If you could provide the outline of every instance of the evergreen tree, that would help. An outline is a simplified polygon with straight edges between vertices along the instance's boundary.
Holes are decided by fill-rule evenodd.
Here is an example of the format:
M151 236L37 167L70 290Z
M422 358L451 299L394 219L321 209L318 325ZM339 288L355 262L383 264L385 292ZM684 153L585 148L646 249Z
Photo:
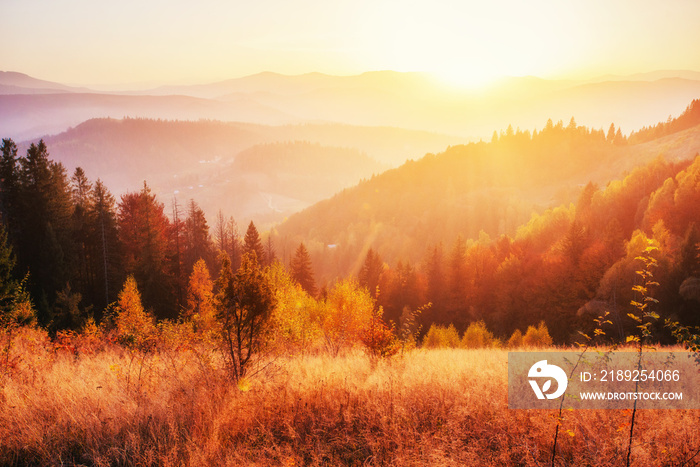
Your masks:
M431 314L440 314L442 310L446 292L443 252L444 251L441 243L430 250L426 265L427 273L427 300L433 304L430 310Z
M31 271L30 290L38 305L38 316L41 324L47 324L51 313L50 306L58 291L62 289L69 280L74 267L70 262L75 260L75 243L72 226L73 209L70 186L64 167L60 164L50 161L47 148L43 140L36 144L31 144L25 157L20 159L20 198L18 220L18 231L23 233L17 240L19 265L22 271Z
M270 266L274 263L276 259L276 255L274 247L272 240L272 233L270 233L267 238L265 249L266 266Z
M421 305L416 272L414 267L408 262L399 261L396 268L389 288L384 295L388 296L388 301L384 311L385 320L397 323L405 307L415 311Z
M115 300L118 286L123 280L123 274L121 266L121 251L117 226L117 216L115 210L116 202L113 196L104 185L99 178L95 183L89 201L88 221L90 225L89 231L90 238L89 243L93 252L90 258L91 266L94 276L92 288L89 292L89 302L96 306L96 320L100 319L102 310L106 308L108 304Z
M188 207L187 216L185 223L185 236L184 259L183 263L185 271L192 271L193 265L200 259L204 259L209 265L213 260L212 248L209 237L209 228L203 211L194 200L190 200Z
M379 285L381 275L384 269L384 264L379 255L371 248L370 248L367 253L362 267L359 273L358 279L360 286L366 288L372 297L376 299L377 297L377 289Z
M243 251L243 255L255 253L258 264L262 264L265 262L264 249L257 229L252 221L251 221L249 225L244 238Z
M233 268L236 269L240 266L241 248L241 242L237 224L232 216L226 220L221 210L219 210L216 220L216 224L214 236L219 253L226 252L230 259Z
M291 274L293 279L302 286L303 289L308 293L313 296L316 294L316 288L312 266L309 254L304 244L300 243L291 262Z
M157 199L145 182L141 192L124 194L119 205L119 234L123 250L123 258L127 273L133 274L136 281L142 285L142 295L145 306L153 308L158 318L177 318L177 312L175 290L175 276L173 272L173 261L174 255L169 241L171 225L164 213L164 206Z
M14 271L16 259L11 246L8 241L8 237L6 229L0 223L0 314L5 314L10 312L14 299L18 284L14 277Z
M463 237L460 234L455 241L450 257L450 265L449 288L450 294L453 304L461 302L466 299L467 282L466 263L466 244Z
M92 242L90 215L90 204L92 192L92 186L81 167L77 167L71 180L73 209L72 227L77 256L74 261L76 266L73 272L73 277L79 291L90 291L94 290L95 277L94 264L92 260L96 253L95 246Z
M616 131L614 123L611 123L607 135L606 140L608 143L612 143L615 139Z
M244 254L241 266L234 276L231 270L230 261L225 253L222 253L222 268L217 282L219 291L216 297L217 318L222 327L222 349L227 362L230 377L234 381L239 381L246 373L250 364L263 348L272 310L275 305L275 297L267 278L258 265L255 254Z
M16 230L17 224L17 211L19 200L20 176L16 145L12 139L3 139L1 148L2 154L0 161L0 219L8 228ZM16 237L14 231L8 233L12 242Z

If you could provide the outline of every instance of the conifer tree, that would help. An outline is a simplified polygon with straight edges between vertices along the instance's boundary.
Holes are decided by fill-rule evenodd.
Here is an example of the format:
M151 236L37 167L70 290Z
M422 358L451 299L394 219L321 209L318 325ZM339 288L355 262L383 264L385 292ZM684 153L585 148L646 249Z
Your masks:
M306 292L313 296L316 294L316 288L312 266L308 251L303 243L300 243L291 262L291 273L294 280L299 283Z
M379 255L371 248L370 248L367 253L358 277L359 285L367 289L372 297L376 299L377 297L377 288L379 285L381 275L384 269L384 264Z
M31 271L30 290L37 303L39 321L47 325L50 314L50 306L59 290L69 281L73 267L75 243L72 226L72 217L73 209L69 182L64 168L61 164L50 161L47 147L42 139L38 144L31 144L25 157L20 159L20 172L19 209L17 218L18 232L23 232L17 239L19 267L23 271Z
M99 178L95 183L90 197L88 218L90 225L90 243L93 249L91 260L95 278L93 288L90 292L90 302L94 304L96 314L95 319L99 321L101 311L116 298L118 286L123 280L119 239L119 235L117 227L116 202L114 197Z
M185 242L183 254L184 257L183 264L185 271L191 271L195 263L200 259L204 259L207 263L211 263L213 259L213 255L209 237L209 228L203 211L194 200L190 200L187 211L187 216L184 227L185 238Z
M257 262L259 264L263 264L265 259L263 246L257 229L252 221L251 221L245 234L243 248L243 255L248 254L255 253Z
M1 148L2 154L0 161L0 220L10 229L16 230L19 198L20 180L19 166L17 154L18 148L12 139L3 139ZM14 241L16 237L13 231L8 231L10 241Z
M124 253L123 257L126 269L142 286L143 300L146 306L154 309L158 318L175 318L177 314L175 294L175 279L173 271L173 254L169 240L171 225L164 213L164 206L157 199L145 182L144 187L140 192L123 194L119 207L119 234Z
M217 318L222 328L222 350L226 359L231 379L236 382L245 376L251 362L258 355L265 343L270 316L275 304L274 294L267 278L258 265L255 254L244 254L241 266L235 275L231 271L230 261L227 255L223 252L221 272L217 283L219 291L216 297Z

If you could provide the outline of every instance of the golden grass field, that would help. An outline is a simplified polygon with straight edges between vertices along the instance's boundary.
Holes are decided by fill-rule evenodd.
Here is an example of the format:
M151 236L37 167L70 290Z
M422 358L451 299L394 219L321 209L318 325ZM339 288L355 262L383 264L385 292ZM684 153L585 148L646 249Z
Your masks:
M389 359L375 361L358 351L335 357L322 354L277 358L262 371L236 386L224 379L213 356L177 347L150 354L133 354L115 345L77 354L58 348L40 331L24 330L16 337L0 383L0 465L154 465L171 466L266 465L519 466L551 466L551 448L557 420L556 411L516 411L507 409L507 350L417 349ZM565 411L556 460L558 466L617 466L625 464L630 411ZM644 466L688 466L700 463L700 411L638 411L631 465Z

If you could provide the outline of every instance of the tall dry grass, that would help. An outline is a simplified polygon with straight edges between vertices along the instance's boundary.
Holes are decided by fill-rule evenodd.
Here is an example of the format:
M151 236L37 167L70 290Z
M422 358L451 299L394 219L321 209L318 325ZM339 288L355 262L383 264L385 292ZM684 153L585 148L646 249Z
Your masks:
M18 357L0 380L0 465L289 465L390 465L403 466L496 465L549 466L556 411L516 411L507 409L507 350L432 349L415 351L387 360L373 360L358 352L332 357L324 354L279 358L237 387L224 380L215 357L193 349L172 347L147 355L108 345L91 353L59 350L39 331L24 330L15 340L12 354ZM566 411L563 426L572 434L559 441L557 465L614 466L625 462L629 411ZM632 465L696 465L699 460L700 436L698 411L643 411L638 415Z

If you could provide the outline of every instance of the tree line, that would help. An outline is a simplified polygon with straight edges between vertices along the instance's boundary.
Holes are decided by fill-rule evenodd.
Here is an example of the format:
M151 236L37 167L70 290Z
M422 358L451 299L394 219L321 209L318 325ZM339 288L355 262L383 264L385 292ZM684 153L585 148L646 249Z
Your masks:
M115 303L127 277L133 277L138 286L144 306L159 319L177 319L187 306L187 284L196 262L202 259L211 271L219 271L218 252L226 252L233 271L239 270L244 253L254 253L260 265L271 265L276 259L271 241L264 246L255 224L251 221L244 236L240 235L235 220L218 213L214 227L210 229L203 211L193 199L183 207L175 199L169 216L164 204L158 200L145 181L142 190L123 194L118 201L99 178L92 183L80 167L70 177L64 166L50 159L48 148L43 140L29 146L25 155L18 155L17 145L10 139L2 139L0 164L0 215L2 234L0 238L0 284L7 307L13 306L13 297L21 290L31 301L39 323L54 332L64 329L79 329L90 316L98 323L111 305ZM296 260L302 270L300 280L309 287L309 261L302 250Z
M439 241L427 247L420 261L414 262L404 258L391 265L383 262L379 249L369 248L358 274L360 284L369 289L383 308L386 320L399 323L406 312L431 304L418 318L425 331L434 324L444 326L453 325L459 333L481 320L503 340L515 332L525 332L528 327L541 321L545 323L556 343L573 343L578 337L577 330L590 330L595 317L609 311L611 324L605 331L611 339L621 338L635 329L636 323L627 317L631 301L636 299L632 291L640 265L637 260L649 244L654 245L659 266L654 278L661 284L657 291L661 316L689 326L700 326L700 160L700 156L693 161L672 163L660 158L636 169L622 180L612 182L602 188L591 183L584 187L576 203L557 207L535 215L512 235L504 234L492 237L483 232L475 239L459 235L450 245ZM671 342L670 332L659 325L659 335Z

